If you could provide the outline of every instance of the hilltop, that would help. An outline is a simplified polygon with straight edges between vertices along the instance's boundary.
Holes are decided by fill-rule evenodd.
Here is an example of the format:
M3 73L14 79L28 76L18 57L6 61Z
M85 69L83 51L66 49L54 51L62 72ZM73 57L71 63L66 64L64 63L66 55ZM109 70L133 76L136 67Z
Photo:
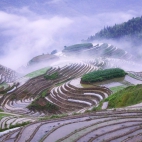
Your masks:
M29 61L28 65L33 65L45 62L51 62L56 61L60 58L56 56L51 54L43 54L41 55L36 56Z
M122 38L128 41L131 41L137 44L140 43L142 44L141 40L142 38L142 17L136 17L131 19L126 22L120 24L116 24L113 26L109 26L103 27L105 28L101 30L94 35L89 37L88 37L87 41L101 40L106 39L111 39L115 40L122 39Z

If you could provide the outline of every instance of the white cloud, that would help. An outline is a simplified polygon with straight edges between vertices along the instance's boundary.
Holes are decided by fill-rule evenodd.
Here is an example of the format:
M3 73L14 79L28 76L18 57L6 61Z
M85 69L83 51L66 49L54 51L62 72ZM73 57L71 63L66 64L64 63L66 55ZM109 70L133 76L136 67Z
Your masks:
M6 38L10 37L9 42L5 43L3 47L6 53L6 55L0 59L0 63L13 69L17 69L20 66L27 63L32 57L40 54L49 52L55 49L61 49L65 45L73 44L79 41L84 38L85 39L89 36L94 34L106 25L112 25L116 23L120 23L126 21L131 18L138 15L138 13L134 11L121 12L113 13L101 13L93 15L93 14L89 16L79 15L72 17L58 16L60 15L52 16L47 14L39 15L30 11L27 7L19 10L17 9L13 9L14 13L0 11L0 34Z
M54 36L58 35L59 37L62 28L63 32L72 22L69 18L56 16L49 19L37 16L34 20L28 19L27 17L11 14L6 13L4 12L0 12L0 20L1 34L5 36L6 37L10 36L11 40L7 43L5 43L4 50L5 50L7 54L5 58L1 59L1 63L6 65L14 69L18 67L22 64L24 64L34 56L40 54L53 50L49 48L56 46L58 49L56 41L55 43L54 41ZM12 65L11 63L12 60Z

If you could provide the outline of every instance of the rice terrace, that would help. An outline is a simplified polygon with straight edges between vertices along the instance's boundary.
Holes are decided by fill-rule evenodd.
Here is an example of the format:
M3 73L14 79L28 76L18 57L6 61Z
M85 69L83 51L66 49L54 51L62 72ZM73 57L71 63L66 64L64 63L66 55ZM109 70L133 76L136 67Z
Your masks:
M62 0L36 1L38 0L26 1L20 0L15 3L13 0L0 1L0 45L2 49L0 49L0 142L142 142L142 63L142 16L139 16L140 12L140 0L134 3L114 0L114 3L98 1L95 3L91 0L86 1ZM125 12L124 4L128 4ZM120 10L117 5L121 6Z
M122 61L124 65L132 65L134 68L140 65L131 61L124 60L131 56L123 53L119 58L108 58L106 54L105 55L93 58L93 54L89 58L77 60L76 62L72 61L72 55L75 59L79 52L85 54L86 50L87 46L82 46L82 48L77 48L79 45L74 46L76 50L68 47L69 51L62 51L63 56L58 56L58 60L52 62L49 67L38 70L17 79L19 74L2 66L1 75L1 96L0 100L1 104L1 119L0 140L3 142L9 141L18 142L18 141L23 142L49 141L53 142L56 141L65 142L76 141L80 142L85 141L115 141L132 141L132 139L141 139L142 127L142 96L141 85L136 85L142 83L142 73L140 72L131 71L120 69L120 64ZM120 49L115 48L111 45L105 44L90 44L89 51L90 53L103 51L107 48L111 48L110 52L115 56L115 52ZM8 73L10 78L6 79ZM16 79L14 81L10 81L10 79ZM78 47L81 47L81 43ZM107 54L111 54L108 51ZM54 56L56 56L57 52Z

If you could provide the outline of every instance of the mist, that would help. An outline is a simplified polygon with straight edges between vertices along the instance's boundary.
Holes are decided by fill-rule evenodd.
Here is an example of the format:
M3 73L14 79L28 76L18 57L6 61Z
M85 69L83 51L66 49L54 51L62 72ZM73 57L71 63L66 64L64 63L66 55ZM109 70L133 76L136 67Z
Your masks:
M114 11L114 7L117 7L117 2L114 2L115 6L113 6L109 3L102 6L103 2L96 1L99 5L97 10L97 4L94 5L94 9L93 6L94 2L89 0L87 4L85 0L76 2L77 1L55 0L44 1L40 3L36 1L22 3L18 3L14 5L14 2L9 4L9 2L5 8L4 1L0 8L0 41L1 39L0 48L0 64L16 70L20 67L27 64L28 61L35 56L40 55L44 53L49 53L55 49L61 51L64 46L68 46L73 44L80 43L82 39L86 39L90 36L94 34L106 26L111 26L116 23L118 24L127 21L133 17L140 16L140 12L138 12L137 7L131 8L132 4L128 7L120 9L116 8ZM119 44L118 42L113 44ZM123 48L124 44L122 45L120 44Z

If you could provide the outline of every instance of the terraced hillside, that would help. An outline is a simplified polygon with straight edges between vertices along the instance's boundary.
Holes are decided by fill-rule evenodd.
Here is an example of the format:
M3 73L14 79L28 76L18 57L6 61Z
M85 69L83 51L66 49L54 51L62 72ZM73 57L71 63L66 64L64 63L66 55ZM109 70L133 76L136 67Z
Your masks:
M18 76L18 75L19 74L14 71L8 68L1 65L0 66L0 84L5 83L9 83L15 81Z
M45 97L47 101L53 103L59 107L62 112L63 113L72 112L70 111L84 112L86 109L91 107L92 106L97 106L99 102L103 99L107 97L111 94L111 91L108 89L104 87L97 87L97 86L86 88L75 87L71 82L68 82L58 87L53 88L49 96ZM78 110L80 111L77 111Z
M134 56L133 56L126 51L122 49L116 47L110 44L104 43L97 44L95 42L94 45L93 43L91 47L91 43L89 47L78 48L80 49L76 48L76 50L73 48L71 48L75 46L75 47L78 45L75 45L67 47L64 48L63 52L66 56L66 54L68 55L72 55L70 56L74 55L78 56L78 54L82 54L80 55L85 56L89 55L89 57L96 57L94 56L101 57L108 57L123 59L134 59ZM83 44L77 44L80 45L82 47L81 45Z
M141 129L142 122L141 121L141 110L142 106L141 103L133 106L128 106L124 108L107 109L107 104L101 102L109 97L115 92L132 85L142 84L142 76L141 72L135 72L134 69L139 68L140 65L131 61L124 60L132 58L128 53L119 55L119 60L115 54L116 49L112 48L109 44L93 44L93 46L89 46L89 49L80 48L78 52L72 50L73 56L77 53L81 53L83 56L79 58L74 58L76 60L73 60L72 56L64 52L56 53L56 56L61 56L58 62L54 61L47 67L24 76L24 77L17 79L15 82L7 84L0 84L4 86L0 91L0 108L10 116L6 116L0 119L1 126L0 130L5 132L0 132L0 141L5 142L34 142L39 141L52 142L56 141L65 142L79 141L77 142L87 141L85 142L92 141L96 142L105 141L127 141L141 139L142 130ZM107 68L123 68L127 73L127 75L121 77L90 84L81 84L81 77L85 74L99 70L109 69ZM90 57L84 58L86 53L90 55ZM106 58L112 54L115 58ZM98 108L105 111L97 111ZM132 71L128 70L131 65ZM61 118L59 119L53 119L55 118Z
M36 98L39 96L41 96L44 90L45 91L50 92L50 91L54 86L72 79L76 77L82 76L82 75L86 73L97 69L97 67L89 65L90 64L80 63L81 64L76 63L78 64L73 64L67 65L63 67L54 67L49 69L45 75L41 75L37 77L31 79L27 81L24 85L17 87L18 88L5 95L1 98L1 100L2 104L1 104L4 110L13 112L13 111L21 113L29 113L29 111L26 107ZM57 73L59 74L58 78L57 78L53 80L49 80L44 77L46 75L51 75L55 73ZM48 94L47 92L46 96Z
M3 117L0 121L0 130L4 130L2 129L8 130L6 129L17 127L21 125L21 126L27 123L27 124L31 122L32 122L36 121L34 119L26 118L18 116L6 116L8 117Z
M46 73L30 79L28 80L23 84L16 82L16 83L13 87L8 90L4 92L8 92L0 98L2 109L9 112L11 112L23 114L27 114L37 116L51 113L47 108L42 110L40 109L30 109L26 108L34 101L36 102L36 105L42 106L46 106L49 104L53 104L57 106L58 106L58 111L52 111L53 114L58 114L68 112L83 112L88 109L92 109L90 107L97 106L100 101L105 98L112 93L110 93L107 88L103 87L90 86L87 88L81 88L74 85L74 83L71 83L73 79L80 77L85 74L101 68L105 68L109 67L111 62L113 59L110 60L101 58L97 58L93 60L88 60L80 62L67 64L65 63L66 65L61 64L61 65L48 69ZM128 76L127 75L124 81L122 81L122 85L126 85L130 84L135 81L135 80ZM56 73L58 74L57 78L53 79L48 79L44 77L46 76L51 76ZM121 59L117 59L114 64L110 65L114 67L120 62L121 64ZM123 63L127 64L130 62L124 62ZM137 81L136 79L136 83L138 83ZM132 64L131 61L130 64ZM121 83L118 84L121 85Z
M73 142L71 141L80 142L98 142L102 141L111 142L118 142L123 141L128 142L132 141L132 139L135 141L141 141L142 135L141 137L142 131L142 122L141 118L142 116L142 112L140 111L107 111L103 112L98 112L90 114L82 114L84 115L66 117L61 119L51 120L46 120L32 123L24 127L15 130L11 132L0 137L0 140L3 142L13 141L14 142L39 142L37 141L46 142L50 141L53 142L57 141L60 142Z

